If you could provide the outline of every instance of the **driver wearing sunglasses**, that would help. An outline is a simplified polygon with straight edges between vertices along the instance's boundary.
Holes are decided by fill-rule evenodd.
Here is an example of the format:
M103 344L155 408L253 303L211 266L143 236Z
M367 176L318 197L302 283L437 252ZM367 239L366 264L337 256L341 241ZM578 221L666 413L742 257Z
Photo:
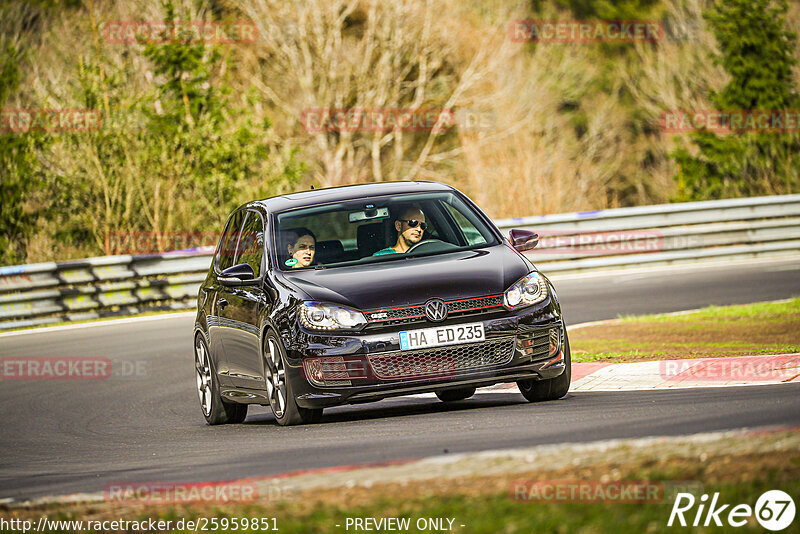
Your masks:
M424 214L419 208L413 207L407 207L394 222L398 234L396 244L392 247L388 247L374 253L373 256L398 253L405 253L410 248L422 240L424 232L427 227Z

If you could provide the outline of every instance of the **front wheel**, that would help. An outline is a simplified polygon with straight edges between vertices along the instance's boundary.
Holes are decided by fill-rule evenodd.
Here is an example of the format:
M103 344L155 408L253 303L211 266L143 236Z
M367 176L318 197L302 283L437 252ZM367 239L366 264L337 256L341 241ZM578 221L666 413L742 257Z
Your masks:
M284 426L318 422L322 415L322 409L309 409L298 406L292 392L291 381L287 378L284 351L280 340L276 334L270 330L265 338L264 349L265 384L271 408L275 418L279 425Z
M569 344L566 329L564 329L564 355L565 369L561 374L551 379L539 380L530 379L517 382L518 387L523 396L530 402L535 402L555 400L560 398L566 395L569 389L571 378L571 360Z
M220 395L218 379L211 355L204 339L198 334L195 344L195 355L196 385L203 415L209 425L214 425L244 422L249 408L246 404L233 403L225 401Z

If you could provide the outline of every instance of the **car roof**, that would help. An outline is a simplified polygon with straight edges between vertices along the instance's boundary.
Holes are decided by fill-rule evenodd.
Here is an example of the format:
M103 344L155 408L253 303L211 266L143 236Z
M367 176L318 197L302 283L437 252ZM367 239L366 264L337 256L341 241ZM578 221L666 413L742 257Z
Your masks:
M404 181L400 182L386 182L350 185L310 190L301 192L292 193L260 200L251 203L248 205L259 204L269 211L276 212L297 208L327 203L359 199L366 199L373 196L396 195L412 193L454 191L453 187L442 183L431 181Z

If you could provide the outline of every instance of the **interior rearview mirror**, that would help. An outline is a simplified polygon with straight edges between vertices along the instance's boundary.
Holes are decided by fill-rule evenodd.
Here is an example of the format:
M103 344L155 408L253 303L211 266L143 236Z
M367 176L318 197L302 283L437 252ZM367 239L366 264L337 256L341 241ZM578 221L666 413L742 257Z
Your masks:
M384 219L389 217L389 210L385 207L376 208L370 204L369 207L362 211L355 212L351 212L348 217L350 223L361 222L361 221L377 219Z

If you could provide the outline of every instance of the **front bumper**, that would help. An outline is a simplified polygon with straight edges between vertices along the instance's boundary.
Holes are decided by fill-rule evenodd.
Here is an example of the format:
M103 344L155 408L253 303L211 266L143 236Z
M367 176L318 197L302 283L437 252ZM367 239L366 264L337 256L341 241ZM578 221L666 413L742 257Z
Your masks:
M554 378L565 371L564 358L560 358L565 331L558 307L548 300L539 305L517 311L502 310L479 315L454 318L435 325L426 322L383 328L368 329L356 335L323 335L301 332L287 348L288 366L287 373L298 405L305 408L318 408L350 403L372 402L388 397L429 392L460 387L482 387L521 380ZM471 344L445 346L414 351L400 351L399 331L480 322L485 330L485 341ZM329 369L342 370L325 376L336 378L319 383L319 375L309 374L309 363L325 357ZM558 345L553 354L552 341ZM555 329L557 338L551 336Z

